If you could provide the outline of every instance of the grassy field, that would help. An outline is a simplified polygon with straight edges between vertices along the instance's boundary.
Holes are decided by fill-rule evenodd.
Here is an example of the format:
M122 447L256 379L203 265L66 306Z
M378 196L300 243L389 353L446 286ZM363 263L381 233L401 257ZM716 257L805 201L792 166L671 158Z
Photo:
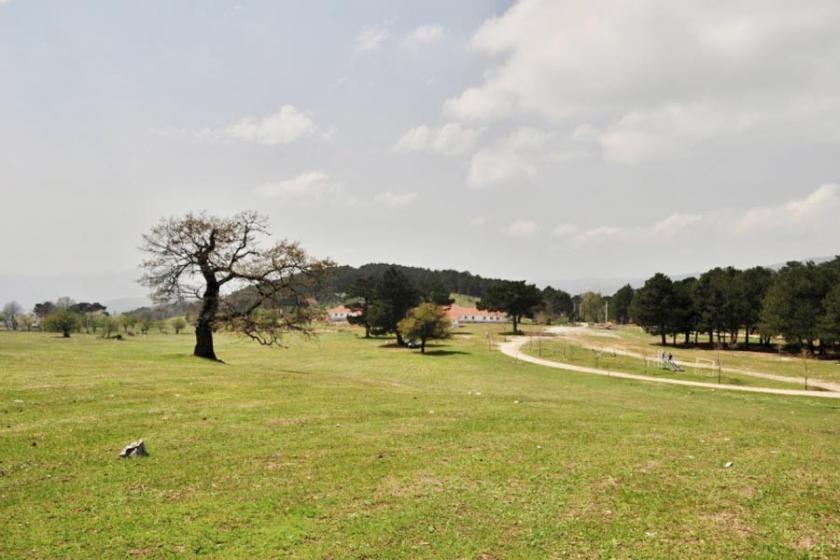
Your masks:
M269 350L230 336L220 336L218 350L226 365L190 358L191 336L154 335L113 342L80 335L66 341L46 334L0 333L0 558L166 558L170 557L257 558L837 558L840 554L840 410L834 402L657 385L570 373L518 362L489 349L484 329L468 328L427 355L387 347L388 340L364 340L351 330L326 332L313 341L290 340L288 349ZM152 455L145 459L119 460L121 446L143 436Z
M544 340L527 343L522 348L523 352L530 355L571 364L648 376L714 383L718 382L717 371L694 370L688 369L682 372L675 372L657 367L651 363L645 364L644 360L636 357L597 351L564 341L554 340ZM726 384L783 388L802 388L802 385L752 378L746 376L727 373L723 373L719 382Z
M799 378L804 377L807 368L808 376L831 381L840 381L840 362L836 359L804 359L799 355L766 351L722 350L710 350L702 348L671 346L662 347L659 343L659 338L646 334L640 328L633 326L622 326L608 330L582 327L573 329L568 336L559 337L590 347L616 348L632 352L640 356L653 356L665 351L673 353L674 359L694 364L696 359L713 360L720 359L723 368L744 369ZM701 336L701 342L707 341Z
M684 367L683 371L677 372L659 367L650 360L645 360L640 356L631 356L595 350L575 344L566 340L536 340L523 344L522 351L530 355L556 361L588 367L654 377L736 385L788 389L805 389L803 381L781 381L751 377L747 375L722 371L719 378L717 370L700 368Z

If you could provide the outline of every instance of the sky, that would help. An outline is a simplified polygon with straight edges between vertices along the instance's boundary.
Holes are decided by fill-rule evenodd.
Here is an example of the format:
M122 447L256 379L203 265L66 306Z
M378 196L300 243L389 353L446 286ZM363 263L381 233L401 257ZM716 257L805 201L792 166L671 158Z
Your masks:
M313 254L343 263L393 262L569 286L581 279L644 278L658 271L679 275L721 265L747 266L840 253L840 3L833 1L603 1L525 0L393 1L98 1L0 0L0 300L70 297L105 300L145 293L137 283L141 236L161 218L197 210L226 215L252 208L269 215L274 236L301 241Z

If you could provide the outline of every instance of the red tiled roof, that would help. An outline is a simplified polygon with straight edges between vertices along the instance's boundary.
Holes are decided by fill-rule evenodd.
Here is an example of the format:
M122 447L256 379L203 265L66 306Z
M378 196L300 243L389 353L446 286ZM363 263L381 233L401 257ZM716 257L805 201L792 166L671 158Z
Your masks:
M328 314L341 313L354 314L358 314L359 312L358 310L354 310L347 307L343 305L339 305L328 309L327 312Z
M503 318L507 316L507 314L503 312L490 311L486 310L480 310L475 307L469 307L453 304L447 308L447 317L451 320L457 320L460 316L481 317L499 317Z

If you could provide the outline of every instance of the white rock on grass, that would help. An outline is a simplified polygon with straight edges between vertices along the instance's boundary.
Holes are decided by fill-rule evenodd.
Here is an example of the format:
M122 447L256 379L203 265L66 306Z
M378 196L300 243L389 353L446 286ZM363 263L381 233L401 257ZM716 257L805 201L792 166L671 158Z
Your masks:
M149 455L145 448L144 441L141 439L130 443L124 447L119 456L122 458L126 458L145 457Z

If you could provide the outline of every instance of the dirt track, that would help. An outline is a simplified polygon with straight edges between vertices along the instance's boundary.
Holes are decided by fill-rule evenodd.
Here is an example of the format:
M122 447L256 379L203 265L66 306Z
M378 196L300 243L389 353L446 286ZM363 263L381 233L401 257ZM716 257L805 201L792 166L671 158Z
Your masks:
M804 379L794 377L729 367L722 367L720 371L738 374L750 377L765 379L794 384L802 383ZM600 350L607 351L620 355L636 358L640 357L639 353L629 351L609 346L601 347L586 344L580 341L581 347L591 350ZM840 392L840 384L816 378L808 378L808 385L825 391ZM548 328L546 332L557 335L574 339L580 328L574 328L558 326ZM715 366L707 364L700 364L678 360L674 360L675 363L687 369L689 368L715 370ZM588 330L586 334L611 338L619 338L616 334L598 333Z
M519 337L510 341L497 345L501 352L513 358L535 364L564 370L610 377L657 383L724 390L778 395L791 396L801 396L821 398L840 399L840 392L795 390L754 387L746 387L742 386L653 377L616 371L599 369L542 359L525 354L520 351L520 347L528 342L532 337Z

